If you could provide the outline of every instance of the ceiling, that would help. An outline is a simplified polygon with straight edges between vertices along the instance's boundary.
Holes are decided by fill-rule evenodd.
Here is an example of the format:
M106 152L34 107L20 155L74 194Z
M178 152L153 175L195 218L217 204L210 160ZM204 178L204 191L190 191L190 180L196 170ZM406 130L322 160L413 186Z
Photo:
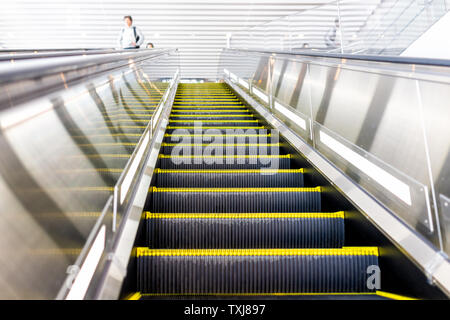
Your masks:
M114 47L118 33L122 26L124 15L133 15L134 24L142 29L147 42L153 42L156 47L178 47L181 55L181 77L186 78L215 78L221 49L227 45L227 35L289 15L313 8L331 1L327 0L265 0L253 1L231 0L70 0L10 0L3 3L0 13L0 46L7 48L87 48ZM357 1L360 9L367 2L373 3L373 0ZM363 23L367 17L363 14L359 14L358 23ZM316 28L310 20L304 28ZM329 11L330 21L335 18L335 11Z

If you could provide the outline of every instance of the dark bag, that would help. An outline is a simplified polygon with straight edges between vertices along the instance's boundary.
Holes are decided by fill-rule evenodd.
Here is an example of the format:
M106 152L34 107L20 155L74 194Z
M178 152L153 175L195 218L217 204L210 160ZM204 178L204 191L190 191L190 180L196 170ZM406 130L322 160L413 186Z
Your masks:
M137 27L133 26L133 30L136 44L138 42L140 38L137 34L136 32L136 28ZM141 46L136 45L136 48L138 48Z

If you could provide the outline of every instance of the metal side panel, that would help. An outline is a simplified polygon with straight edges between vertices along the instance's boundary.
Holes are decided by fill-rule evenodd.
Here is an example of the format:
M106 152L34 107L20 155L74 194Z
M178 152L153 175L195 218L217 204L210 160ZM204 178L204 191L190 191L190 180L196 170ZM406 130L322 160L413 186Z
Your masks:
M228 79L224 81L241 97L252 107L288 141L320 172L337 188L342 192L344 196L358 208L365 216L370 221L387 237L427 275L429 280L437 284L446 294L450 296L450 263L441 253L437 251L424 239L417 233L413 231L382 205L375 199L363 190L340 170L313 148L309 145L299 136L237 85Z
M99 287L95 298L101 300L114 300L118 299L123 281L126 275L127 268L132 251L148 192L157 162L161 146L168 123L168 119L175 94L172 94L167 102L170 107L164 110L154 134L151 144L149 153L143 174L140 180L138 188L133 200L131 208L127 214L123 219L122 226L117 232L117 236L113 248L108 257L109 262L105 268L103 281ZM172 92L176 93L178 84L175 84Z

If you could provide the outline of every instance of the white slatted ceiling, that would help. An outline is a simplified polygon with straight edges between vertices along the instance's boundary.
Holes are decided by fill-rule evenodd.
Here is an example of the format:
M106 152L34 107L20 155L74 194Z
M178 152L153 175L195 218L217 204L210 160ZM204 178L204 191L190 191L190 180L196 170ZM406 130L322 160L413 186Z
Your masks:
M11 48L88 48L113 47L118 33L122 25L122 17L129 14L133 16L135 24L143 30L147 42L153 42L156 47L176 47L180 49L181 74L182 78L199 78L216 79L220 50L226 46L226 35L304 10L311 9L330 0L265 0L253 1L231 0L41 0L10 0L2 3L0 14L0 46ZM313 18L304 21L306 28L319 28L321 19ZM355 12L361 21L361 12ZM334 18L335 12L330 12L329 16Z

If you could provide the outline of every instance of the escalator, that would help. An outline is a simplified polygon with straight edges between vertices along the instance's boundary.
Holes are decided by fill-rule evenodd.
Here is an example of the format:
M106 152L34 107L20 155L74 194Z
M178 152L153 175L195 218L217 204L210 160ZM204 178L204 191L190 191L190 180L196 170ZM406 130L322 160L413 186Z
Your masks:
M129 271L122 290L122 298L141 299L208 298L303 299L332 299L347 298L370 299L392 299L405 297L389 294L369 285L371 272L380 268L378 242L348 245L347 207L327 203L323 193L328 186L314 184L310 169L298 165L306 162L285 143L275 131L247 106L223 83L179 84L160 152L129 266Z

